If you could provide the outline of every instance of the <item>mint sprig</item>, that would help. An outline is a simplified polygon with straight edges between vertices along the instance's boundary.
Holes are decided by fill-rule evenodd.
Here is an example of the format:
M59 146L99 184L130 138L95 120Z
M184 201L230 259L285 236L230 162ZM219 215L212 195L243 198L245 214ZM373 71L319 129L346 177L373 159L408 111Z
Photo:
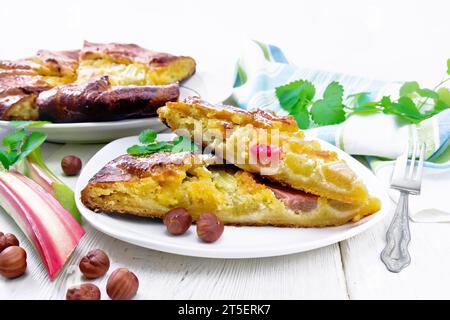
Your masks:
M147 155L158 152L163 151L177 152L190 151L194 151L199 150L197 146L191 142L191 140L183 136L176 137L171 141L156 141L157 133L150 129L145 129L139 136L139 141L142 145L134 145L128 148L127 151L128 154L139 156Z
M378 112L394 115L407 123L418 123L433 116L446 109L450 108L450 90L442 85L450 80L449 76L432 89L420 87L419 83L415 81L405 82L400 89L398 99L394 100L389 96L384 96L380 101L370 101L370 92L362 92L349 95L344 100L344 88L336 81L331 82L325 90L321 99L314 99L316 90L313 84L306 80L298 80L276 88L275 92L281 107L294 117L301 129L308 129L312 125L321 126L341 123L353 114L364 114ZM450 59L447 59L447 74L450 75Z

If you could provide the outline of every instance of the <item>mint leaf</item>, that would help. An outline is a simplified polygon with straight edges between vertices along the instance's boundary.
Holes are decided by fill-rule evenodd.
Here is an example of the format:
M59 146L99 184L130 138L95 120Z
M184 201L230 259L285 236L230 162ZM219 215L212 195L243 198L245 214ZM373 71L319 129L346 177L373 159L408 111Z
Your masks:
M171 150L173 146L169 143L164 141L160 141L145 145L134 145L131 147L127 149L127 153L131 154L132 155L144 155L153 153L161 151L171 151Z
M342 104L335 105L330 103L326 100L317 100L313 105L311 109L311 113L313 121L320 125L328 125L340 123L345 120L345 113Z
M429 98L435 100L435 102L438 98L438 93L430 89L424 88L419 88L415 91L422 97Z
M308 129L310 126L310 122L311 122L310 118L310 114L308 110L305 108L302 109L292 114L298 125L300 129Z
M450 91L448 88L442 87L440 88L439 88L437 92L438 96L438 100L442 102L442 103L448 107L445 108L450 108Z
M369 102L369 98L370 94L369 92L360 92L352 94L346 97L346 106L350 108L352 108L357 107Z
M419 82L413 81L409 82L405 82L401 87L399 91L400 96L404 96L409 95L417 91L420 87L418 83Z
M174 152L194 151L198 150L198 148L195 144L191 142L191 140L183 136L177 136L173 141L173 146L171 151Z
M309 128L310 123L309 116L309 112L307 108L310 104L315 94L315 88L311 82L304 80L299 80L277 88L276 89L276 95L279 101L282 108L290 113L296 120L298 125L301 129L305 129Z
M297 80L299 81L292 82L286 85L279 87L275 88L276 95L280 103L281 107L285 110L289 112L301 109L307 105L313 98L315 94L315 87L309 81L303 80Z
M143 144L148 144L153 143L157 136L157 134L154 130L150 129L145 129L147 130L142 131L139 136L139 141Z
M411 98L405 96L400 98L397 102L391 104L384 109L384 113L388 114L392 114L396 115L413 123L417 123L423 120L424 116L420 113L415 104Z
M323 100L325 100L330 104L337 105L342 104L344 91L342 85L335 81L333 81L328 85L323 94Z
M344 91L342 86L338 82L334 81L329 84L325 90L323 95L323 99L315 102L314 103L311 109L311 113L313 121L320 125L328 125L340 123L345 120L345 116L344 105L342 104Z

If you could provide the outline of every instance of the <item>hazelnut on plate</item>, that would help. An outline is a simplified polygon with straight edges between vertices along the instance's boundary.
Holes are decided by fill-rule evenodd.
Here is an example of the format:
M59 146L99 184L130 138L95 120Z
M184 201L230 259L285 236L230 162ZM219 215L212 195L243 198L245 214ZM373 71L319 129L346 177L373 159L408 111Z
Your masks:
M214 214L210 213L202 213L199 217L196 223L197 225L197 233L199 238L205 242L209 243L214 242L219 239L222 234L224 230L224 225Z
M169 211L164 215L163 222L166 225L168 232L174 235L180 235L185 233L189 228L192 223L192 218L185 208L176 208Z

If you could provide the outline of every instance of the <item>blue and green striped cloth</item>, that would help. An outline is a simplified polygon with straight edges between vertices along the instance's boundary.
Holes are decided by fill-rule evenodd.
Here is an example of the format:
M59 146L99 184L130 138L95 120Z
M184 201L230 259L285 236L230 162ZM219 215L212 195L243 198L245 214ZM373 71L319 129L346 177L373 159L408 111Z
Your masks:
M358 157L361 161L366 161L375 174L388 185L394 159L403 152L408 142L426 142L426 160L421 197L414 197L411 203L411 217L416 221L433 222L450 221L450 203L446 202L446 194L450 188L450 108L418 125L407 125L399 123L395 116L383 114L352 115L343 124L319 127L306 130L307 135L319 138L337 146L348 153ZM275 87L300 79L307 79L315 85L318 97L332 80L337 80L344 86L346 95L358 92L370 92L371 99L379 99L384 95L396 96L402 82L389 82L330 72L305 68L291 64L278 47L251 40L245 47L238 62L236 78L232 94L225 102L236 105L244 109L262 108L274 111L279 114L287 114L280 106L275 94Z

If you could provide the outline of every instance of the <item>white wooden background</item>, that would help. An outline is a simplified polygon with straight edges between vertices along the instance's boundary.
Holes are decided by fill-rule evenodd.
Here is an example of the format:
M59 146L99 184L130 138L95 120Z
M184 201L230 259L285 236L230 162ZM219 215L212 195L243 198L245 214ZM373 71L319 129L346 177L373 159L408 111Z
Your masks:
M450 22L447 16L450 8L448 1L328 1L203 1L104 1L71 2L67 5L50 1L15 1L2 2L0 14L0 28L2 35L0 58L11 58L28 55L40 48L59 49L79 47L82 40L132 42L151 48L192 55L199 61L199 67L207 71L216 87L227 82L242 40L251 38L279 45L291 60L300 65L390 80L414 79L426 84L440 79L450 52ZM10 219L0 213L0 231L17 233L28 254L28 270L26 276L13 280L0 279L0 299L63 299L68 286L82 281L75 265L89 249L101 248L109 253L112 263L111 269L120 266L128 267L138 275L141 285L137 298L144 299L315 299L390 299L401 298L450 299L450 224L412 224L411 265L399 274L389 273L379 259L389 218L362 234L343 242L309 252L273 258L238 260L220 260L184 257L140 248L111 238L86 225L87 234L73 256L65 272L53 283L49 281L38 257ZM101 145L66 145L46 144L44 154L50 167L58 174L61 157L68 154L76 154L86 162ZM76 178L63 178L73 187ZM106 277L97 282L101 288L105 287Z

